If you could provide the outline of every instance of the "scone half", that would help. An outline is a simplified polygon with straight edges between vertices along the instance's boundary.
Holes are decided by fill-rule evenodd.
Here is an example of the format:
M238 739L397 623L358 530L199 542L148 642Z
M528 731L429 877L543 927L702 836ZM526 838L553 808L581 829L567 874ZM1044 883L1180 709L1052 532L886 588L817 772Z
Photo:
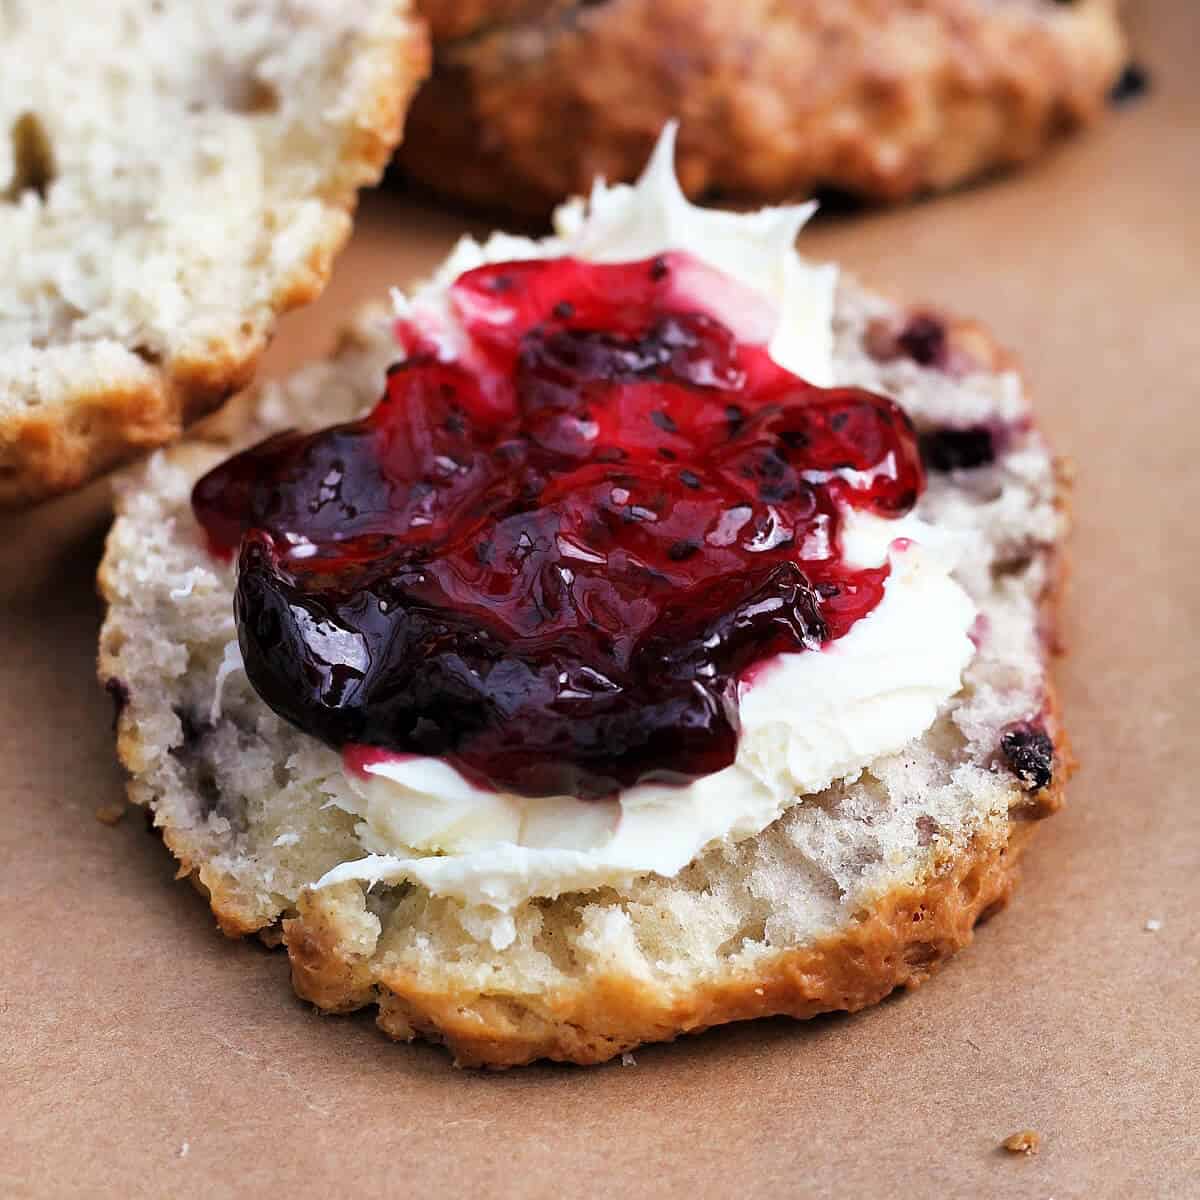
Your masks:
M342 756L273 712L249 683L239 655L233 605L235 566L214 557L189 503L195 481L237 449L284 428L309 429L353 419L372 407L399 352L389 315L367 311L347 331L336 355L250 397L229 439L178 445L124 478L99 580L109 608L101 639L100 676L118 703L119 749L134 802L146 805L186 874L206 893L224 932L286 942L298 993L331 1012L378 1004L380 1026L392 1036L445 1042L461 1065L512 1066L540 1058L597 1063L637 1045L753 1016L861 1009L900 986L914 987L971 938L974 923L1008 901L1018 858L1035 823L1058 808L1071 761L1049 678L1053 610L1066 523L1062 475L1036 430L1021 378L980 327L922 310L914 314L843 278L832 301L832 382L892 397L915 423L928 477L914 515L971 546L953 574L978 611L970 631L975 648L956 688L920 736L795 804L755 835L715 839L675 874L647 872L623 882L528 896L498 908L402 877L353 875L378 844L347 798ZM505 238L495 253L518 258L519 244ZM341 881L313 886L335 868Z
M400 135L409 100L427 65L426 37L407 0L261 0L216 4L130 0L100 9L81 3L47 5L17 1L0 15L0 67L6 81L0 110L0 263L0 505L20 505L72 488L133 452L171 441L186 423L216 407L248 382L281 313L316 298L349 231L357 189L378 179Z

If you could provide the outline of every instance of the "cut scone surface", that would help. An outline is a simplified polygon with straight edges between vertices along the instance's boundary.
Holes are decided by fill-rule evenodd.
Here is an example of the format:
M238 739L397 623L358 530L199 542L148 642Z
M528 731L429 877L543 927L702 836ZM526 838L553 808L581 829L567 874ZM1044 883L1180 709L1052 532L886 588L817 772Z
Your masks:
M118 734L134 800L150 806L169 846L203 889L228 934L283 931L299 993L333 1012L379 1003L381 1026L394 1036L445 1040L461 1063L505 1066L542 1058L599 1062L638 1044L740 1018L861 1008L901 985L914 985L969 938L976 919L1005 901L1031 819L1054 810L1069 761L1048 682L1044 622L1065 521L1054 465L1032 424L1021 381L979 328L946 322L949 351L938 368L913 361L910 314L843 280L834 318L835 383L864 386L893 397L906 409L944 469L932 471L917 515L970 538L975 549L957 575L979 609L978 650L960 689L920 740L871 764L859 777L804 799L758 836L712 846L674 878L646 875L628 886L528 900L506 915L499 936L494 913L406 882L369 888L357 881L309 890L327 869L365 854L355 818L337 803L345 780L339 755L278 718L253 691L238 664L232 603L233 569L209 556L188 503L193 481L232 450L283 426L316 427L356 416L375 403L396 350L386 317L367 313L349 332L338 355L260 393L233 442L186 444L159 455L125 480L100 579L110 607L101 642L101 676L124 701ZM1005 734L1034 721L1054 743L1051 783L1020 776L1002 750ZM954 466L955 435L984 426L995 432L995 461Z
M84 3L39 4L16 0L0 12L0 268L0 504L21 503L70 488L136 449L162 444L247 382L281 312L316 297L347 234L357 188L377 179L400 135L408 100L427 63L424 35L406 0L242 0L238 3L194 4L178 0L128 0L98 8Z

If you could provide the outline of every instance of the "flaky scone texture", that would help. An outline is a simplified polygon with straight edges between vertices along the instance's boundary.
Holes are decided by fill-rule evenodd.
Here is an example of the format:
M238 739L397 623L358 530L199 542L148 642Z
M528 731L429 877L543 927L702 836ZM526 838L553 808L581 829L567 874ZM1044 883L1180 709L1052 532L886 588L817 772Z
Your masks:
M405 0L256 0L123 0L105 5L12 0L0 8L0 409L0 505L19 505L71 488L138 449L160 445L246 384L281 312L312 300L326 283L333 257L348 235L357 188L378 178L399 138L411 94L427 68L426 34Z
M647 875L622 892L611 888L527 901L514 911L503 949L496 949L494 913L411 885L310 887L327 869L365 854L354 817L337 804L346 784L339 755L278 718L255 694L239 665L232 603L233 568L207 554L188 502L193 481L237 446L287 425L309 427L344 420L374 403L396 351L385 316L367 313L352 327L334 358L260 391L214 441L177 445L124 477L99 580L109 608L100 643L100 676L118 702L119 753L131 774L130 797L149 808L181 868L207 895L224 932L285 941L298 993L335 1013L377 1003L381 1028L393 1036L445 1042L461 1065L509 1066L544 1058L594 1064L643 1043L755 1016L859 1009L901 986L913 987L970 938L975 921L1006 902L1031 822L1055 810L1071 762L1047 677L1048 613L1066 521L1059 473L1034 428L1020 379L981 328L952 321L940 368L920 366L898 350L910 315L850 282L842 282L835 321L837 382L866 386L897 398L926 434L984 426L993 432L998 458L987 466L931 472L919 515L970 536L975 549L957 575L981 611L973 635L979 647L961 687L922 738L822 794L807 796L755 838L711 845L675 878ZM1040 790L1014 772L999 748L1004 730L1040 721L1054 742L1053 780Z
M637 174L666 119L680 118L679 172L687 194L753 202L774 201L828 187L887 201L950 187L995 168L1021 163L1037 155L1063 130L1095 120L1125 59L1115 0L643 0L568 0L476 0L465 5L423 0L438 38L433 77L417 98L401 159L409 173L436 189L485 205L541 216L567 195L586 192L595 176L626 182Z

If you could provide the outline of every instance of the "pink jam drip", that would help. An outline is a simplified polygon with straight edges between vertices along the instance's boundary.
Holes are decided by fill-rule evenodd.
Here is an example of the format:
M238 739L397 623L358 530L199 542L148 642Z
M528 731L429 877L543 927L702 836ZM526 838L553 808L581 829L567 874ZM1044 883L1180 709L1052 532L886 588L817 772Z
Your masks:
M890 400L858 389L813 387L775 364L762 344L738 343L729 328L679 294L674 275L697 276L695 260L675 254L640 262L603 266L570 259L506 263L468 271L453 284L449 299L468 341L455 361L440 361L426 331L406 323L396 331L407 357L389 370L385 396L367 417L312 434L280 433L221 465L197 483L192 502L215 555L240 555L235 606L241 647L251 684L277 713L331 746L442 756L478 784L529 795L604 796L645 781L681 783L729 765L737 751L737 680L773 655L817 648L845 633L880 602L889 568L856 569L840 560L841 505L895 518L911 509L924 484L916 440L907 416Z

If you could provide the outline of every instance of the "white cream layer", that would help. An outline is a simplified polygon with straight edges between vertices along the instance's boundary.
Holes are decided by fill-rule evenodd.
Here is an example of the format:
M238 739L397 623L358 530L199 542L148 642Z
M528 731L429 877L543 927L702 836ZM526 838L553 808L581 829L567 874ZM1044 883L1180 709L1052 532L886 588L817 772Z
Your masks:
M555 215L556 236L536 240L496 232L483 244L464 236L435 275L409 299L395 289L392 293L397 315L412 323L451 360L469 354L468 341L449 304L449 287L464 272L489 263L569 256L592 262L632 262L672 251L684 251L703 265L692 279L687 272L676 273L670 284L685 307L696 306L726 324L743 343L767 345L771 357L784 368L820 387L833 385L833 312L838 276L837 266L807 262L795 252L796 237L816 210L815 202L739 214L693 206L681 192L673 169L675 124L668 124L643 175L635 185L609 186L598 180L588 200L576 199L560 207ZM724 275L716 284L705 276L704 267Z
M337 802L356 814L367 858L335 866L316 886L348 880L417 882L432 892L504 912L532 897L627 883L640 874L674 875L713 842L753 836L807 796L857 775L876 758L895 752L927 730L940 707L957 691L974 650L968 635L976 610L951 575L959 545L911 515L897 522L847 508L843 514L843 557L854 566L892 565L882 601L845 636L817 651L780 655L739 688L741 731L736 759L729 767L684 786L642 785L601 803L566 796L534 799L477 789L444 760L408 757L373 763L362 775L348 771ZM714 291L704 278L679 283L704 310L733 327L741 339L767 345L776 362L818 385L833 384L832 318L837 269L803 263L792 244L812 205L741 215L698 209L684 199L672 170L674 128L668 126L642 179L634 187L596 185L588 204L575 200L556 214L558 236L538 241L497 234L482 245L464 238L436 276L408 301L396 294L397 309L452 359L471 352L448 299L449 286L462 272L489 262L572 255L596 261L630 261L680 249L738 282ZM501 918L491 934L499 946L508 936Z

